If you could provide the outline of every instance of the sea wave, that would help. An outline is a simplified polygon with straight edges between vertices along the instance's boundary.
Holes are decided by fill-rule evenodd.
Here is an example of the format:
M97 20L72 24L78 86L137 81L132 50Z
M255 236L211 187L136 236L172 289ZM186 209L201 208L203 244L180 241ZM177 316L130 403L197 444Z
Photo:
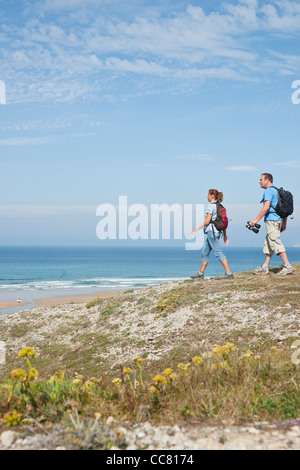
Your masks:
M154 277L156 278L148 277L120 278L116 278L100 277L102 278L81 279L65 281L57 280L36 281L22 282L0 283L0 291L34 291L59 289L60 290L79 289L95 288L104 289L113 287L118 288L146 287L166 282L175 281L182 281L186 278L178 277L174 278L168 277Z

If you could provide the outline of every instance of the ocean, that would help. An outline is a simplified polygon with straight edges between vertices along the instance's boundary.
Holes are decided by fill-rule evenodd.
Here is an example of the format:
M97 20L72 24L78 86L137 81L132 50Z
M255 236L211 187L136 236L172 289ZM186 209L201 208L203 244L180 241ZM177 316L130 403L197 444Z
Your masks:
M34 305L33 299L44 297L55 297L61 295L70 295L88 293L104 290L117 290L144 287L170 281L184 281L201 268L201 251L188 251L183 247L68 247L54 246L50 247L12 246L0 246L0 300L15 300L20 299L29 303L29 305L12 309L1 310L1 313L9 313L26 309ZM255 248L223 247L232 271L236 272L252 270L263 263L264 257L261 247ZM211 277L220 275L224 273L223 268L211 253L211 260L206 271L206 276ZM300 248L287 248L290 262L295 263L300 261ZM281 265L281 258L273 256L271 265Z

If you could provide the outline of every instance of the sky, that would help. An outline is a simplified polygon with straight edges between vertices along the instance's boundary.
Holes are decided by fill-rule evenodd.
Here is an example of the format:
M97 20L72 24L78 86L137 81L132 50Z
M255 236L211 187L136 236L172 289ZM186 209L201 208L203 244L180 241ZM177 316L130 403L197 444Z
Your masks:
M255 218L261 209L262 191L258 183L261 173L273 173L275 184L291 191L294 195L295 211L282 240L289 246L300 245L299 127L300 119L300 2L287 0L190 0L134 0L127 2L115 0L0 0L0 160L1 164L0 245L84 245L151 244L151 240L98 240L96 229L99 219L96 208L104 203L118 206L120 196L127 196L128 205L142 204L149 208L154 204L206 204L208 188L222 190L230 219L228 234L232 246L258 246L263 244L264 228L256 235L245 228L246 222Z

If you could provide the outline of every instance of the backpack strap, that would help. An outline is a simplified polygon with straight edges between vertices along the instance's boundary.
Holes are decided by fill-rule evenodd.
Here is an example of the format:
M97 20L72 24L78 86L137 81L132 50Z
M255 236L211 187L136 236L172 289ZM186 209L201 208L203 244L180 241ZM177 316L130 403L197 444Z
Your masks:
M276 213L274 206L270 205L271 206L269 207L274 209L274 212L273 211L271 212L268 211L269 213ZM278 188L276 186L272 185L273 186L269 186L269 188L273 188L277 190L278 192ZM265 202L264 201L263 197L260 202L261 203Z
M214 238L215 238L214 230L214 226L212 218L211 219L210 223L205 227L209 227L207 226L212 225L212 230ZM213 202L210 203L212 204L216 204L217 206L217 201L213 201Z

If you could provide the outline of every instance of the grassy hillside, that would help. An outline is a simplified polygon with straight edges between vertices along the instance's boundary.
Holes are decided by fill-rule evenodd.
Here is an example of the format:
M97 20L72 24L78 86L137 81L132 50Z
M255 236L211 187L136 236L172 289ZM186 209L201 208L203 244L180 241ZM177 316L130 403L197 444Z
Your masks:
M111 416L118 419L125 418L133 422L148 420L154 423L174 424L183 419L220 420L266 420L275 422L300 417L300 365L295 364L296 352L290 347L299 337L300 266L296 265L296 275L283 277L277 276L278 268L273 268L269 275L259 277L250 272L238 273L233 280L216 280L173 282L145 289L128 290L108 299L96 299L86 305L75 303L61 306L43 307L2 317L0 324L0 339L7 344L7 364L0 366L0 425L22 424L28 418L48 423L63 422L75 411L84 416L98 416L103 420Z

